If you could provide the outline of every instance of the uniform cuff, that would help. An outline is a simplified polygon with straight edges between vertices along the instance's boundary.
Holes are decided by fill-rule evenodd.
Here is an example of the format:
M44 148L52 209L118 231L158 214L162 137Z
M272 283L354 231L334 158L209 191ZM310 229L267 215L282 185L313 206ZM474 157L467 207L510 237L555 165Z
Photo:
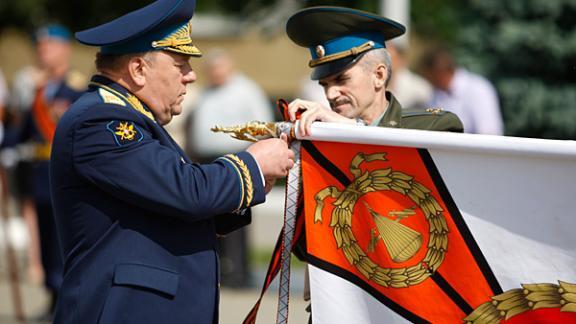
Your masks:
M229 154L221 157L233 166L239 178L240 190L240 201L238 207L235 209L238 211L263 202L265 201L264 180L262 173L256 161L249 152L241 152L236 154Z

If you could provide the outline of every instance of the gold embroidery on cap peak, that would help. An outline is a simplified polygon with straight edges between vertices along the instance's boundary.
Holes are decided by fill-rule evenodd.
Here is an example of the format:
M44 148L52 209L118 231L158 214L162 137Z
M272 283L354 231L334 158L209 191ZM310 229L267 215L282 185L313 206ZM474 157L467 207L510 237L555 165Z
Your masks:
M161 49L173 52L194 56L201 56L202 54L198 48L192 44L191 33L192 29L191 24L191 20L188 23L179 28L175 31L163 39L152 42L152 47L157 49Z

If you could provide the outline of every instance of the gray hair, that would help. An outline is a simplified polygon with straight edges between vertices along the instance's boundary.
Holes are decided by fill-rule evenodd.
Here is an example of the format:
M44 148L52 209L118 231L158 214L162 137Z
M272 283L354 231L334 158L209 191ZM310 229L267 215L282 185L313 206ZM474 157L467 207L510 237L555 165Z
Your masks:
M367 71L371 71L377 64L384 64L388 72L385 82L385 87L387 87L392 75L392 62L391 57L388 51L384 48L380 48L378 49L374 49L369 51L365 53L360 62L361 66Z

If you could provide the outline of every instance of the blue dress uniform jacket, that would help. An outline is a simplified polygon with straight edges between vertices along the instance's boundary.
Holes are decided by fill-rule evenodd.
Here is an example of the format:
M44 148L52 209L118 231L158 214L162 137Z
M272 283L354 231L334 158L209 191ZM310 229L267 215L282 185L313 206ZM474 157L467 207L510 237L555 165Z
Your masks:
M90 88L61 119L55 134L50 171L53 204L65 261L64 278L55 317L55 323L214 323L218 321L218 259L215 249L217 232L223 233L250 223L250 212L243 213L249 206L263 202L265 197L261 174L255 161L249 153L230 154L206 165L193 164L161 126L157 124L149 110L124 88L103 77L97 76L92 79Z

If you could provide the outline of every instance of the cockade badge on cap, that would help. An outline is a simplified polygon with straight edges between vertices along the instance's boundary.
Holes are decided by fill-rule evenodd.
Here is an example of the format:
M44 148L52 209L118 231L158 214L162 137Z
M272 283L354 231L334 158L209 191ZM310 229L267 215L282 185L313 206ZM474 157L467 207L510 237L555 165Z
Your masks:
M323 58L325 55L325 50L323 46L321 45L317 45L316 48L316 54L318 58Z

